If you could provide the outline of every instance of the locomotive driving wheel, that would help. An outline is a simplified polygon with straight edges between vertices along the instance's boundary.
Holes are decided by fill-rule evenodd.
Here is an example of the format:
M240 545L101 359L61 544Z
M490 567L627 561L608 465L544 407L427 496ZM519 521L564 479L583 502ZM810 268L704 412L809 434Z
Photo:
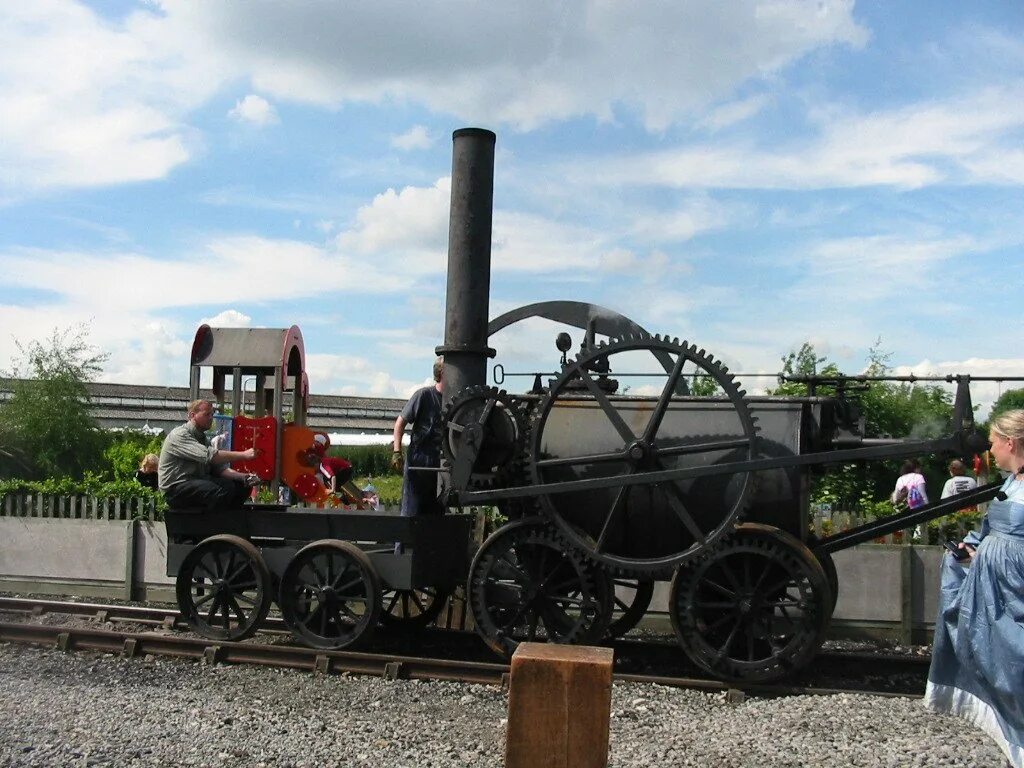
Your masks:
M452 483L457 488L472 485L487 485L496 478L511 471L522 454L525 437L525 424L519 407L505 391L485 386L470 386L458 393L446 409L442 429L442 451L452 470Z
M831 612L831 589L820 563L802 542L777 528L756 524L741 525L735 535L698 562L681 567L673 580L669 605L672 624L687 656L702 669L722 679L752 682L772 681L798 670L811 660L824 638Z
M655 582L648 580L608 576L612 596L613 608L613 615L607 629L606 638L617 638L623 636L637 625L646 613L652 599Z
M572 490L537 494L542 513L553 522L563 536L610 572L641 578L671 573L677 566L700 555L733 530L752 495L753 473L697 474L703 466L754 459L757 441L756 422L729 370L693 345L658 336L636 336L615 340L584 351L564 369L535 413L528 464L534 484L573 482ZM690 400L680 399L688 392L687 381L713 385L717 396ZM665 471L698 470L687 478L665 478ZM615 393L622 381L631 382L625 394Z
M450 595L450 591L439 587L427 586L413 589L389 589L384 592L382 600L382 611L380 615L380 624L385 627L411 631L424 629L437 619Z
M272 601L271 577L258 549L248 541L234 535L216 535L202 541L187 554L180 567L176 579L176 595L179 608L188 625L201 636L213 639L239 641L251 636L266 616Z
M285 621L297 639L315 648L342 649L369 638L373 633L381 611L381 590L379 578L368 557L357 547L349 542L337 540L321 540L310 544L300 550L287 565L281 579L279 604Z
M520 642L595 643L604 636L611 613L608 583L603 574L577 552L568 547L541 521L535 518L508 524L491 535L477 552L470 569L467 590L470 607L479 633L490 647L499 654L510 656Z

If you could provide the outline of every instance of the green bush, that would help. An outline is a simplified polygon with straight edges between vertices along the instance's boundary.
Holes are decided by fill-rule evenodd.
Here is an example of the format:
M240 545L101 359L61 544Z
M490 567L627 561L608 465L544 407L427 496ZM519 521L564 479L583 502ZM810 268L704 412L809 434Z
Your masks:
M153 436L140 432L130 431L118 433L104 452L104 457L115 480L129 480L133 479L142 459L146 454L153 453L158 455L163 441L163 435Z
M7 494L35 494L59 496L95 496L101 498L112 498L124 501L137 498L151 499L155 501L157 519L163 519L163 512L166 508L166 502L162 494L141 486L133 480L108 480L97 474L87 472L83 479L53 478L37 481L18 479L0 481L0 506Z
M328 450L329 455L343 458L353 464L353 476L371 476L375 478L391 473L390 466L392 450L390 445L367 445L365 446L333 446Z

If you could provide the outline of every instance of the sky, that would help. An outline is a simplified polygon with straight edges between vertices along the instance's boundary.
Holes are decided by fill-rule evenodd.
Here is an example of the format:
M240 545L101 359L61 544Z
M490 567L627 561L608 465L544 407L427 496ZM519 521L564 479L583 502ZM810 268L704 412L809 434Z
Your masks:
M37 0L0 4L0 364L16 360L17 344L85 323L92 343L109 355L99 380L143 384L187 385L191 341L200 325L302 328L312 392L401 398L429 379L434 347L442 344L452 132L471 125L497 133L490 316L533 302L559 299L592 302L624 314L649 330L694 341L738 372L776 372L784 355L807 341L847 373L861 372L874 345L888 353L895 372L1024 376L1020 331L1024 193L1024 6L1018 2L719 0L449 2L110 1ZM555 370L557 326L536 319L512 326L490 340L507 371ZM974 401L989 403L1008 385L978 384ZM526 390L532 380L505 379L509 391Z

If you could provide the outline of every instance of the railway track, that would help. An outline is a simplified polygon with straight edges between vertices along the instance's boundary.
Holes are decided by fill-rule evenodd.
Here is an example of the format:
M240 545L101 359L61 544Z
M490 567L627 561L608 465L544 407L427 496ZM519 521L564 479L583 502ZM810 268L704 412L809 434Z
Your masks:
M207 663L252 664L329 674L350 673L396 679L448 680L493 685L507 685L509 665L468 658L437 658L419 653L327 651L281 642L231 642L184 636L187 627L175 609L151 607L0 597L1 614L24 616L28 621L0 621L0 641L54 648L69 652L79 650L117 654L127 658L151 655L192 659ZM732 698L744 695L767 697L851 693L901 697L922 695L929 658L854 652L820 652L812 667L786 685L763 685L728 683L689 675L678 648L670 644L623 640L616 642L616 681L647 683L706 691L727 691ZM153 626L155 631L117 630L66 624L43 624L30 620L46 615L78 617L105 624L118 623ZM476 637L469 633L437 630L438 638L415 644L428 653L441 645L451 650L453 635L465 636L453 645L470 647ZM289 635L282 620L269 617L264 635ZM902 675L909 678L910 683L885 688L884 683ZM642 669L671 670L673 674L649 674Z

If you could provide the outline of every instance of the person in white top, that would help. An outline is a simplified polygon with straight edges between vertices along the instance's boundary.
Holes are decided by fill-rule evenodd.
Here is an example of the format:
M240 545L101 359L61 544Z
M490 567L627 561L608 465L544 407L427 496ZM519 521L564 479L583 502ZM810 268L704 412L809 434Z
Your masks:
M940 497L944 499L948 497L966 492L977 488L977 483L976 479L967 475L964 463L957 459L953 459L948 466L950 477L945 483Z
M924 477L920 472L920 463L914 459L907 459L901 469L901 475L897 480L890 500L896 505L907 504L911 509L929 503L926 488L926 482Z

